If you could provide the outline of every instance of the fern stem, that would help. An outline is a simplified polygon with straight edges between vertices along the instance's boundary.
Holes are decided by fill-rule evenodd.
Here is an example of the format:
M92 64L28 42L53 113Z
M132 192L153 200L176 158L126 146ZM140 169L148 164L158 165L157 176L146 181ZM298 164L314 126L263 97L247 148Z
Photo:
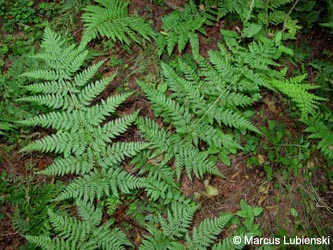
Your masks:
M80 115L80 112L78 112L78 106L73 97L73 94L70 90L69 92L70 96L72 100L75 110L76 114L77 113L79 119L80 125L81 123L82 129L83 129L88 133L89 133L89 139L91 136L91 131L90 133L89 130L87 128Z
M226 88L224 90L216 99L210 106L201 118L195 123L194 128L196 128L196 127L203 119L215 105L226 91L230 88L233 83L231 84Z
M170 8L174 10L180 11L184 11L184 9L182 7L178 6L172 2L168 0L164 0L163 2Z

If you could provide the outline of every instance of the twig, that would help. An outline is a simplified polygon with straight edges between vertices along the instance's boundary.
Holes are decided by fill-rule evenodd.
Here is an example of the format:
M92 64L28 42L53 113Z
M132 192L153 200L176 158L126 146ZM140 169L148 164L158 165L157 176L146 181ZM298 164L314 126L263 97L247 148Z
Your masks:
M0 234L0 237L10 236L11 235L15 235L19 233L16 232L12 232L14 233Z
M296 0L295 2L289 11L283 23L283 28L282 32L284 32L286 28L287 22L292 12L296 6L298 4L299 0Z
M175 4L168 0L164 0L163 2L170 8L174 10L183 11L185 10L181 7Z

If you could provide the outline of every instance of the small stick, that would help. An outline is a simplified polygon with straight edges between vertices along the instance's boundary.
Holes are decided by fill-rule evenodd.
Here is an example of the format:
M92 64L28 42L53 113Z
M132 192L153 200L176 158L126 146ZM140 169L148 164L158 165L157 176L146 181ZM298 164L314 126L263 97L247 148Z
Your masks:
M183 11L185 10L181 7L175 4L169 0L164 0L163 2L170 8L174 10Z

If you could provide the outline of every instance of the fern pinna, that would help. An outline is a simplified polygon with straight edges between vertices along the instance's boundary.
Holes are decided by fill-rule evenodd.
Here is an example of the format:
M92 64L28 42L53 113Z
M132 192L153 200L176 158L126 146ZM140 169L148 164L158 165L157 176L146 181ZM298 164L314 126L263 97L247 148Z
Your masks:
M206 35L204 25L213 25L212 19L213 21L215 16L206 11L199 11L193 1L191 1L187 4L186 4L183 11L174 11L168 15L164 16L162 19L162 30L156 39L157 44L159 49L159 55L163 54L165 49L170 56L174 50L175 46L178 45L178 51L181 52L184 50L188 43L190 43L192 50L194 54L199 54L199 38L196 32Z
M92 100L104 90L114 76L98 80L92 80L103 61L83 69L82 66L88 55L88 51L74 45L65 46L65 40L47 28L41 46L41 52L33 57L42 62L40 70L25 73L21 76L33 78L35 83L26 86L27 89L38 94L20 99L23 101L28 101L47 106L54 111L20 122L24 125L37 126L55 129L56 133L49 135L26 146L22 151L28 152L33 151L52 152L63 156L55 159L53 163L39 173L50 175L57 175L74 174L78 176L58 196L55 201L66 199L75 199L89 203L111 194L117 196L119 191L123 193L128 193L133 189L143 187L144 178L140 178L124 171L120 164L124 158L133 156L146 145L142 142L114 142L115 137L126 131L136 118L137 113L130 114L105 123L106 117L115 116L115 110L131 93L120 94L108 98L95 105L91 105ZM49 249L87 249L79 247L82 240L90 238L89 234L99 232L106 234L108 225L92 231L88 225L62 218L50 211L51 224L60 230L62 224L67 225L66 230L75 230L69 238L70 231L66 231L65 235L69 237L67 241L53 240L54 245L44 248ZM105 243L101 242L101 249L122 249L122 242L109 246L110 241L118 242L116 235L104 239ZM28 237L33 242L40 242L36 245L47 246L48 239ZM77 229L82 235L78 235Z
M96 0L97 5L89 5L84 8L85 12L82 16L85 27L82 38L82 44L87 44L88 43L99 35L109 38L114 41L124 42L128 44L130 43L130 39L138 43L139 43L140 37L144 39L149 39L155 36L150 24L146 23L144 19L133 15L129 16L128 11L128 7L129 1L123 0Z

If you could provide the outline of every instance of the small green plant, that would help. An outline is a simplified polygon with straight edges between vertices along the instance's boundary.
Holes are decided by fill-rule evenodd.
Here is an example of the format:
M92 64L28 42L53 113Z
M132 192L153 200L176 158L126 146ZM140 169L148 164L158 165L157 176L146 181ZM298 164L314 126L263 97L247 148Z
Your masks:
M253 236L261 236L262 232L259 225L254 223L256 222L253 220L263 212L263 208L259 207L257 207L253 208L249 205L242 199L241 198L240 204L241 210L236 213L236 215L237 215L243 219L242 224L245 226L239 231L244 231L240 233L240 235L244 235L246 233Z
M58 194L61 190L62 186L61 182L45 184L39 184L37 178L32 176L24 177L16 177L12 175L8 175L3 171L0 176L1 183L0 186L0 209L3 205L12 206L14 211L11 217L11 222L16 233L23 235L29 234L30 235L50 235L50 227L47 212L47 208L53 208L56 206L52 201ZM35 249L32 244L27 243L21 246L21 249ZM0 214L0 220L5 219L5 215Z
M56 205L50 201L58 195L62 188L62 184L59 182L54 184L36 185L33 183L27 183L23 186L21 182L20 189L13 192L9 200L9 201L15 208L12 220L13 225L16 231L17 232L22 235L49 235L49 222L47 214L47 210L52 208Z
M270 181L274 180L277 175L282 174L287 177L292 173L296 176L298 176L301 170L306 164L307 160L309 160L310 156L309 142L302 140L295 141L295 137L287 130L286 125L278 123L269 120L267 123L267 127L262 127L261 130L265 137L267 142L262 142L254 147L252 152L248 152L254 155L248 159L247 163L248 167L254 166L261 166L266 174L266 178ZM244 147L247 148L251 146L249 145ZM251 144L251 141L247 142Z
M0 120L0 134L4 140L12 143L17 142L19 134L23 134L27 131L15 122L24 118L30 117L37 112L37 107L33 105L18 104L17 100L28 92L22 90L24 85L27 81L27 80L18 76L24 70L29 68L32 69L36 66L29 56L34 51L32 50L31 52L22 56L18 57L13 57L13 64L5 71L0 74L0 90L2 94L0 101L0 111L1 115Z
M41 22L41 18L35 14L37 13L33 7L34 3L35 2L26 0L20 0L12 2L9 2L1 0L0 3L1 16L4 17L5 22L3 28L8 32L12 32L15 30L23 30L31 25L33 25Z
M10 185L6 172L2 172L0 175L0 208L6 203L8 198L8 194L12 192L13 191L13 187L11 186ZM4 214L0 213L0 220L1 220L5 217ZM0 162L1 164L2 160L0 157Z

